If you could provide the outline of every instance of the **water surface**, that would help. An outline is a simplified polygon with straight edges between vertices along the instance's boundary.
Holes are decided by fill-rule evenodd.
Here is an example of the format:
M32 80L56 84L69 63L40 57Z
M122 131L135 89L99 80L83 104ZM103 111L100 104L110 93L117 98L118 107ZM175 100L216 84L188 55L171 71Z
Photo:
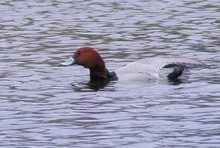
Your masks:
M71 1L49 0L24 1L2 0L0 4L0 57L1 61L0 68L0 146L5 147L106 147L158 147L193 147L219 147L220 143L219 125L220 121L220 77L220 70L219 66L220 58L219 46L220 42L220 4L218 0L205 1L201 0L190 1L158 0L151 1L137 0L120 1L112 0L108 1L96 0L92 1L78 0ZM106 62L107 67L111 71L130 62L140 59L159 55L180 56L197 59L208 64L210 69L193 69L188 74L188 78L180 83L160 82L124 83L112 82L97 91L88 86L88 71L79 66L64 68L57 67L59 63L64 61L77 47L91 46L97 49L102 55Z

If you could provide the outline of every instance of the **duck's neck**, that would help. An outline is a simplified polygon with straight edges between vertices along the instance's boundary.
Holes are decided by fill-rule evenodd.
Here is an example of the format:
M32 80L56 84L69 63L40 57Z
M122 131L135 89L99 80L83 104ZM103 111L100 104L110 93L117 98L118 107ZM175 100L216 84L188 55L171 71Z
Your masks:
M94 69L90 68L89 71L90 69L90 81L104 81L102 80L106 81L117 80L116 74L113 72L109 72L106 68L102 69Z

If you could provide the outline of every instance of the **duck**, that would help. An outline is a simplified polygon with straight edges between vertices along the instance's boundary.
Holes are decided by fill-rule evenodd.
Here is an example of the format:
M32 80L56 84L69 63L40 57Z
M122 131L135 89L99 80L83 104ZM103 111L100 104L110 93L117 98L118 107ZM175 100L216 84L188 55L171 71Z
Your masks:
M83 47L76 49L76 50L71 57L69 57L65 62L61 63L60 67L61 66L78 65L80 65L88 69L89 69L90 75L90 82L105 81L129 81L137 79L141 81L150 80L157 80L161 78L160 72L164 69L172 69L166 74L162 76L164 76L169 80L177 80L183 73L185 69L199 67L207 67L207 65L197 60L188 58L172 57L156 57L143 59L132 62L126 65L111 72L107 69L104 61L100 54L97 51L97 50L91 47Z

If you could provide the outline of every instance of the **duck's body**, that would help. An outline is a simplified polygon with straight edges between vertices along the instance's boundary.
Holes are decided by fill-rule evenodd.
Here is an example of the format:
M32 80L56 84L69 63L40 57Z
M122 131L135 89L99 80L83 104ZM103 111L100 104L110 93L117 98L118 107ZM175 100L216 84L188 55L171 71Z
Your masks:
M161 57L158 57L154 58L149 58L140 60L133 62L130 63L125 66L115 70L116 75L118 76L119 80L125 80L123 81L130 80L138 81L151 80L156 80L162 78L167 77L170 79L175 79L179 77L181 75L185 68L189 68L201 66L204 66L204 64L198 61L192 59L182 58L175 58Z
M141 81L145 81L155 79L160 79L160 73L162 69L172 68L174 70L170 71L167 75L163 75L169 79L176 79L181 76L185 68L198 67L204 66L206 65L196 60L185 58L167 58L161 57L155 58L151 58L139 60L135 62L130 63L127 65L118 69L113 72L109 72L107 68L106 69L105 64L103 60L99 54L92 48L88 47L78 48L77 50L71 58L69 58L65 63L61 64L65 66L68 65L76 64L81 65L90 70L90 80L93 81L109 80L130 81L136 80Z

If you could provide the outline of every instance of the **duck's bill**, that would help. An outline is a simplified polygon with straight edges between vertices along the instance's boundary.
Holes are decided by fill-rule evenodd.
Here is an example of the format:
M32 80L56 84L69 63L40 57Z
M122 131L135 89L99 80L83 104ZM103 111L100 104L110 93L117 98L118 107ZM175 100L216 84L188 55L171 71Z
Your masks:
M66 66L75 64L75 59L74 61L73 57L68 57L70 58L66 59L67 60L59 65L61 66Z

